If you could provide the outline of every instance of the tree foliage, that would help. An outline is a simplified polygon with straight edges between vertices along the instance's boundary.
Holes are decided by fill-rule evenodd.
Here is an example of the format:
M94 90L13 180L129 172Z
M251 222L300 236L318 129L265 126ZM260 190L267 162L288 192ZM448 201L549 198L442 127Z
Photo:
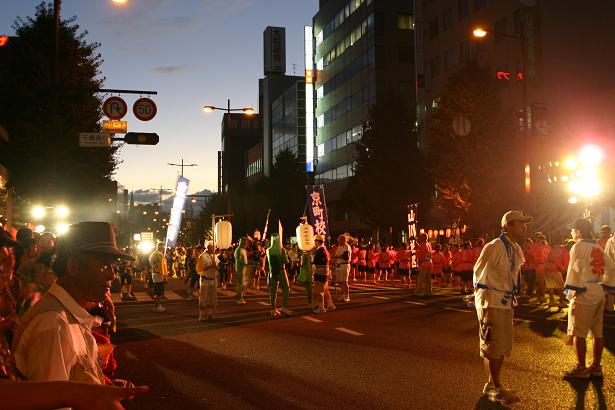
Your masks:
M498 220L504 210L518 206L522 187L521 137L510 109L504 106L500 98L500 84L494 79L488 68L480 65L475 61L471 61L450 77L441 97L426 123L426 150L437 187L436 207L450 220L463 217L479 228ZM452 126L454 118L460 115L470 119L471 131L468 136L459 136L454 133Z
M426 161L418 145L418 133L415 127L414 108L408 106L403 98L396 92L392 92L380 100L370 110L368 120L363 130L362 138L357 145L358 156L354 171L356 175L351 178L344 194L345 201L351 209L355 209L372 227L397 228L406 225L407 205L418 203L428 208L433 190L432 179L427 169Z
M88 31L81 31L75 17L61 21L58 75L58 84L54 80L53 69L55 42L53 5L42 3L36 9L35 17L15 20L16 37L11 39L0 58L0 123L8 131L10 138L9 151L0 154L12 173L10 183L19 195L28 200L47 200L51 198L75 200L84 196L85 189L90 197L100 190L109 189L109 181L118 163L115 155L117 148L80 148L78 133L98 130L101 117L101 102L96 93L104 81L100 75L101 55L97 53L98 43L89 43L85 40ZM57 158L57 169L54 186L54 150ZM57 102L57 122L54 122L54 106Z

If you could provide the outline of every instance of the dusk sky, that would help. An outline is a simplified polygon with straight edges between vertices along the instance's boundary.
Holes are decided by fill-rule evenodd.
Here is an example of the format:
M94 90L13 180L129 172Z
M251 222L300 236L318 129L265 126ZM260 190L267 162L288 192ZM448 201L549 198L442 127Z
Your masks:
M211 104L224 107L229 97L233 108L248 106L258 107L258 79L263 77L262 34L267 25L287 27L287 74L293 74L292 63L297 65L296 74L303 73L303 27L311 24L312 17L318 8L318 0L129 0L121 7L108 0L63 0L62 5L62 18L77 16L77 23L88 32L87 41L101 43L100 52L105 60L102 69L106 88L156 90L159 95L152 97L158 106L158 115L151 122L141 122L132 116L131 105L140 96L122 95L128 105L130 113L127 117L130 131L156 132L161 136L158 146L123 146L120 156L123 162L117 170L115 179L130 190L147 189L162 186L167 189L174 186L180 168L165 167L166 162L199 163L198 168L185 168L184 175L191 180L191 192L217 189L217 152L220 148L221 111L206 114L201 111L202 104ZM0 34L13 35L11 25L16 17L33 16L39 0L3 0L0 18Z

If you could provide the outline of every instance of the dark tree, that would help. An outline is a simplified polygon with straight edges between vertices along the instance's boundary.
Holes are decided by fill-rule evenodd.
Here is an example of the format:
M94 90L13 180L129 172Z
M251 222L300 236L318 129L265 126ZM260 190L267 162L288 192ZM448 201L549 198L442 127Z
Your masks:
M427 169L426 161L418 146L418 134L415 128L415 118L413 110L398 93L391 93L385 98L381 99L370 109L368 121L364 127L362 138L356 145L358 156L354 171L355 176L351 178L344 194L347 206L355 210L373 227L398 229L404 226L407 220L407 204L419 203L425 211L430 205L430 198L434 191L432 179Z
M427 121L425 131L427 152L431 170L436 180L438 196L434 204L449 220L463 218L479 230L485 230L498 221L504 211L520 206L523 167L520 155L522 146L519 128L515 126L515 116L510 108L503 105L500 96L500 85L488 68L480 65L475 61L471 61L450 77L442 95ZM467 136L457 136L452 127L453 119L461 114L470 120L471 130Z
M14 25L16 33L0 56L0 124L5 127L10 136L9 151L0 154L12 171L11 184L19 195L29 201L60 199L75 201L99 194L103 196L118 162L115 155L117 148L80 148L78 133L98 130L101 117L101 102L97 92L104 80L100 75L101 56L96 52L100 44L86 42L87 31L81 31L75 17L61 21L58 78L57 86L53 74L54 48L54 17L52 4L41 3L36 9L35 16L26 19L16 18ZM57 122L54 121L54 106L57 102ZM54 157L57 164L54 171Z

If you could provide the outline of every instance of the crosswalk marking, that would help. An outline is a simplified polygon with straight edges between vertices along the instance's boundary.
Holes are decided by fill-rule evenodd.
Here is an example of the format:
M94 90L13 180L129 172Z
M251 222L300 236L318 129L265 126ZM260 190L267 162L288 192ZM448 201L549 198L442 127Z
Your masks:
M363 336L364 334L357 332L343 327L339 327L335 329L337 330L344 333L355 336Z
M403 303L418 305L426 305L428 304L424 302L412 301L404 301Z
M443 309L446 310L455 311L459 312L468 313L472 313L472 311L470 310L466 310L454 308L447 307Z
M262 301L260 301L258 302L257 303L264 306L270 306L270 303L269 303Z
M375 298L383 300L387 300L391 299L391 298L383 296L373 296L373 298Z
M312 317L310 316L302 316L303 319L316 323L322 323L323 321Z

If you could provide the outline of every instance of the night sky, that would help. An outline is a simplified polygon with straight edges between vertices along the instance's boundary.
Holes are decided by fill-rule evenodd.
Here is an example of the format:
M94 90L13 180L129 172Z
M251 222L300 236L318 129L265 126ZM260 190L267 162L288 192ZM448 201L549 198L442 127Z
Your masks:
M287 73L293 75L292 63L297 65L296 74L303 73L303 27L311 24L311 20L318 8L318 0L128 0L125 6L117 6L110 0L63 0L61 15L65 18L77 15L77 24L89 32L87 42L101 42L100 51L104 60L102 71L106 88L156 90L159 94L153 98L158 107L157 117L148 123L139 121L130 113L128 117L129 131L158 132L162 141L156 146L126 146L120 150L122 162L117 171L115 179L130 190L174 186L179 169L164 166L168 162L199 163L199 168L186 168L185 176L191 180L191 193L207 188L215 192L217 176L217 152L220 148L220 132L221 112L205 114L200 109L205 103L224 107L229 97L233 107L258 106L258 79L262 77L262 33L267 25L287 27ZM12 23L16 16L33 16L38 0L3 0L0 16L0 34L13 35ZM130 110L137 95L124 95Z

